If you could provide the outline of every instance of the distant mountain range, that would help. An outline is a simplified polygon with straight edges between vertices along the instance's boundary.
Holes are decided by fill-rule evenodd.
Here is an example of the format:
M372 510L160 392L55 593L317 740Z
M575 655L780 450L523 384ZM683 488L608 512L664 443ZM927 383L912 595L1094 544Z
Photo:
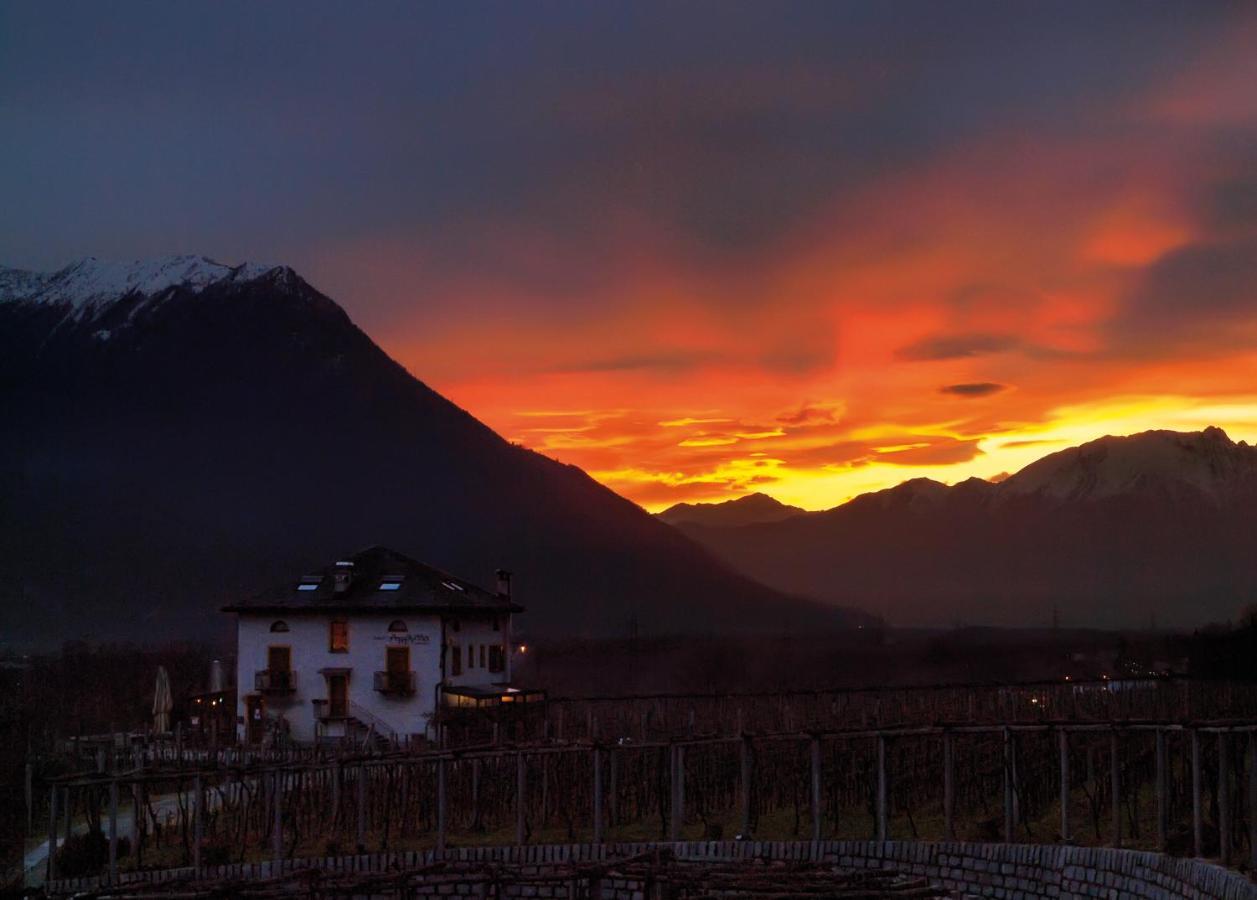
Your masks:
M760 499L741 509L744 500L660 515L751 577L778 588L864 608L894 624L1071 625L1105 627L1188 626L1237 618L1242 608L1257 601L1257 449L1231 440L1218 427L1195 433L1152 431L1128 437L1107 437L1046 456L997 484L973 478L953 486L917 478L888 490L863 495L831 510L790 515ZM756 522L747 510L769 513Z
M656 514L658 518L673 525L692 524L711 526L735 526L778 521L807 512L800 508L784 504L765 494L756 492L731 500L715 503L678 503Z
M356 327L342 309L286 266L223 266L201 257L176 257L137 263L108 263L89 258L47 275L0 268L0 402L7 436L0 444L0 644L47 643L71 637L148 639L228 634L228 619L217 608L344 552L379 543L484 584L497 566L514 570L517 599L529 607L520 624L532 633L609 635L830 627L865 618L765 587L734 571L680 533L571 467L515 446L411 376Z

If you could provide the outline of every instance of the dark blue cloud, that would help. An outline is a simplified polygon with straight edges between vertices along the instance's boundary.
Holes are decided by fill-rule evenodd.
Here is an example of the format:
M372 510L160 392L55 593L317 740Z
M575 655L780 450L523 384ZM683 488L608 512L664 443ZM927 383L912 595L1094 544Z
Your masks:
M899 358L914 361L933 361L976 357L1015 349L1022 343L1015 337L1010 335L987 333L966 333L929 336L900 349L898 353Z
M990 382L974 382L972 383L962 383L947 385L940 388L940 392L949 395L972 398L989 396L1007 389L1006 385Z
M487 272L508 264L485 239L487 224L525 228L564 244L571 254L555 272L534 274L546 295L584 297L630 222L647 223L682 256L707 266L734 265L768 252L821 209L841 208L848 194L996 128L1052 133L1098 127L1097 110L1136 91L1223 33L1234 10L1214 4L902 3L692 4L434 4L228 3L0 4L0 197L0 261L43 268L86 253L127 257L181 251L288 261L317 270L322 247L385 238L412 242L436 270Z
M1257 236L1242 239L1197 242L1172 251L1151 265L1131 290L1111 326L1113 346L1120 351L1141 354L1157 354L1172 346L1215 352L1239 346L1250 346L1257 329Z

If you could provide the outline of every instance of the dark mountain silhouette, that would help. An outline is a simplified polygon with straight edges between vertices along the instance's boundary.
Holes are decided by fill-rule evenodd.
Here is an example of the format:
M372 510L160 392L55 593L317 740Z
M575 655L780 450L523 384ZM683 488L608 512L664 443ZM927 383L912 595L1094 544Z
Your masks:
M948 625L955 624L1047 625L1055 618L1068 625L1113 627L1186 626L1232 619L1257 598L1257 449L1232 441L1218 428L1196 433L1153 431L1128 437L1107 437L1047 456L998 484L972 479L950 487L927 479L916 479L889 490L863 495L837 508L775 522L729 527L682 523L677 527L749 575L773 586L867 609L892 623Z
M823 626L850 621L844 613L761 586L725 566L687 538L573 468L511 444L408 374L353 324L343 310L286 267L226 267L195 256L113 265L88 259L48 276L0 268L0 401L6 432L0 455L0 642L52 642L66 637L159 639L228 633L229 618L217 608L337 554L381 543L471 580L490 585L496 566L515 570L515 598L529 608L520 625L535 634L623 634L632 620L644 634Z
M756 492L733 500L715 503L678 503L656 514L659 519L674 525L685 523L714 526L736 526L766 522L774 522L807 512L800 508L784 504L765 494Z

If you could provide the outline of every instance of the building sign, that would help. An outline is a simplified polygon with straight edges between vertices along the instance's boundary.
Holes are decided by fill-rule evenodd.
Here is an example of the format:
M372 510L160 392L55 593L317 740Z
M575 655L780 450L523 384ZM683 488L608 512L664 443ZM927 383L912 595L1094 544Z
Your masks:
M399 633L394 633L383 636L376 635L375 640L380 641L385 641L390 644L397 645L425 645L430 643L431 639L429 635L424 633L415 634Z

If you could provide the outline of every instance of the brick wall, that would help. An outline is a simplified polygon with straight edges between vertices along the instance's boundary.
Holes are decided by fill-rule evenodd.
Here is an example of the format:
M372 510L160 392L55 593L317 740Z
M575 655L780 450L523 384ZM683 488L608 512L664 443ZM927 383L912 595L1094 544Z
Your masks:
M1035 900L1075 896L1088 897L1212 900L1257 900L1257 885L1236 872L1202 861L1139 851L1048 845L849 841L725 842L643 843L504 846L449 849L444 858L465 862L503 863L521 867L524 874L543 875L566 863L592 863L670 847L679 857L698 860L774 859L830 863L844 869L887 868L926 877L937 886L987 897ZM389 853L204 867L200 874L206 880L264 879L301 869L318 868L331 872L384 872L418 867L435 861L434 851ZM560 883L548 886L513 885L501 891L504 897L567 899L571 886ZM603 900L643 900L641 883L607 878L599 885ZM190 868L121 874L120 885L189 879L196 873ZM101 878L56 880L47 887L52 895L99 888ZM475 894L474 885L446 884L430 897ZM421 887L410 896L426 897Z

